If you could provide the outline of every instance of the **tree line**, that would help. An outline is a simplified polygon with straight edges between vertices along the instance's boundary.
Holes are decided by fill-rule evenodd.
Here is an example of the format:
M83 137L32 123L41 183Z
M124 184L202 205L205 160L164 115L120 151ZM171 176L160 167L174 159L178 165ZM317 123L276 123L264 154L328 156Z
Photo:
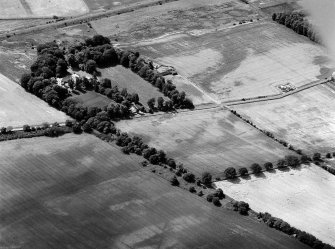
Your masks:
M279 218L274 217L270 214L266 212L262 213L260 212L257 217L270 227L285 233L289 235L295 235L298 240L307 245L315 249L333 249L334 247L328 244L323 243L314 236L306 232L300 230L294 227L290 226L290 224L286 222Z
M311 24L305 19L305 15L302 13L295 12L293 13L273 13L272 18L272 19L280 24L284 25L289 28L293 30L297 33L301 35L303 35L307 37L311 40L318 43L322 43L319 36L314 30Z

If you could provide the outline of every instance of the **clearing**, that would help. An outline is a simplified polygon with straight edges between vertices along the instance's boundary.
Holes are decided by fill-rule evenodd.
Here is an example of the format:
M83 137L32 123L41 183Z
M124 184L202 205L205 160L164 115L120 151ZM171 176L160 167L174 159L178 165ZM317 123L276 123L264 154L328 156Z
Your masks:
M1 18L6 19L34 18L39 18L57 16L75 16L84 14L88 13L89 9L83 0L70 0L70 4L68 0L0 0L0 5L1 7L0 12Z
M247 180L240 178L238 182L234 182L226 181L216 182L216 186L223 189L225 193L237 200L242 200L248 202L253 210L257 212L268 212L274 216L282 219L297 228L303 230L312 234L324 242L335 246L335 215L333 209L335 202L335 198L334 194L335 188L335 176L320 168L314 165L308 166L304 165L299 169L292 169L285 172L276 170L275 173L264 172L261 177L251 176L251 179Z
M240 114L250 120L260 128L270 131L277 137L290 143L295 147L304 151L312 153L317 152L332 152L335 147L335 112L334 114L335 99L334 82L313 87L281 99L264 102L245 104L232 107Z
M216 176L221 176L225 169L230 166L237 168L244 167L248 167L253 163L258 163L262 164L268 161L273 162L291 153L288 149L271 139L251 126L242 121L225 109L219 108L208 110L200 110L147 117L121 121L116 124L121 130L141 137L151 146L168 151L169 156L183 162L186 168L198 175L205 171L209 171Z
M108 105L109 103L114 102L114 101L103 95L94 91L87 91L87 92L83 94L81 92L79 95L75 95L72 97L69 98L77 101L81 104L87 107L95 107L102 108Z
M298 241L253 220L223 208L217 208L203 199L180 188L171 186L167 181L141 167L137 156L124 155L119 148L110 145L91 135L80 135L68 134L58 138L35 138L4 142L1 143L0 191L1 245L6 248L19 247L39 249L52 248L158 248L220 248L224 245L228 248L279 248L309 248Z
M167 100L168 98L163 95L157 88L153 86L149 83L133 72L128 68L118 65L117 66L100 69L101 68L97 69L101 72L101 78L107 78L112 80L112 86L117 85L120 91L124 88L127 88L128 93L138 93L140 99L140 103L147 107L147 101L151 98L155 98L162 97Z
M44 122L52 123L55 122L65 122L66 119L70 118L63 113L57 110L50 106L42 100L31 94L26 92L21 86L0 74L0 127L5 127L10 126L17 127L21 127L25 124L34 125L38 125Z

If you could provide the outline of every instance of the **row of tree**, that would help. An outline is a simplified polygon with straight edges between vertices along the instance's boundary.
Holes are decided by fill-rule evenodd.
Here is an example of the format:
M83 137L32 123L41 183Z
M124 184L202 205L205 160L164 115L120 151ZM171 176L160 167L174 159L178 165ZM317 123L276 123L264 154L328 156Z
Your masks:
M297 33L301 35L303 35L307 37L312 41L320 43L321 41L318 34L316 33L315 32L312 26L305 18L304 14L295 12L293 13L275 13L272 15L272 19L280 24L284 25L289 28L293 30Z
M95 75L97 67L101 67L117 65L119 64L127 68L129 68L134 72L160 90L160 91L171 100L162 105L158 104L157 109L164 111L164 110L169 111L173 108L186 108L193 109L194 106L191 100L187 98L185 92L179 92L174 84L170 80L166 81L164 77L154 69L152 62L147 63L144 59L140 57L138 52L125 51L120 49L115 49L110 43L109 39L100 35L98 35L88 39L83 43L77 43L70 46L65 57L67 62L70 66L84 70L89 73ZM160 99L159 102L163 102Z
M313 248L318 249L333 249L334 247L330 245L324 243L319 240L314 236L308 233L291 226L286 222L279 218L277 218L270 215L272 214L266 213L259 213L258 215L258 219L260 219L266 224L270 227L283 232L289 235L296 235L296 238L303 243Z

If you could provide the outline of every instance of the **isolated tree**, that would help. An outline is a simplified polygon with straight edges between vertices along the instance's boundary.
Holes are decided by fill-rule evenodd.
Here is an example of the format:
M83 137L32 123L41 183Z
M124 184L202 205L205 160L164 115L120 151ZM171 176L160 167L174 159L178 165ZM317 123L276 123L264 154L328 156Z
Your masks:
M212 194L208 194L206 198L208 202L212 202L212 201L214 197L214 195Z
M251 169L254 174L258 174L261 173L262 169L260 165L256 163L255 163L251 165Z
M213 197L212 201L215 206L221 206L221 203L219 198L217 197Z
M196 190L194 186L191 186L189 189L190 192L192 193L196 193Z
M244 176L248 175L248 169L244 167L243 167L238 170L240 175L240 176Z
M174 159L170 158L168 159L167 160L167 165L172 168L175 169L176 167L176 163Z
M332 157L331 153L327 153L326 156L326 158L332 158Z
M30 126L28 125L23 125L23 131L26 132L30 132L31 130Z
M173 176L170 181L172 186L179 186L179 182L176 176Z
M236 169L232 167L228 167L224 172L225 177L228 179L232 179L236 177L237 173L236 174Z
M225 198L225 194L224 194L222 189L220 188L219 188L215 190L214 195L214 196L219 198L220 199L221 199Z
M188 182L190 183L194 183L195 181L195 175L191 173L186 173L185 175L184 173L183 179Z
M264 164L264 168L269 171L270 170L274 169L273 168L273 164L271 162L267 162Z
M211 185L212 179L212 175L208 172L204 172L201 177L201 182L205 185Z
M155 98L152 98L148 100L147 103L150 109L154 109L155 102Z

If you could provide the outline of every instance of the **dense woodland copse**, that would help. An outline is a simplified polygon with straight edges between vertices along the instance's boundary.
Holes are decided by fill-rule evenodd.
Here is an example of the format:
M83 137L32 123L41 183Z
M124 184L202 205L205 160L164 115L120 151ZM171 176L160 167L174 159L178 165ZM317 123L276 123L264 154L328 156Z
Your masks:
M307 37L311 40L318 43L321 43L321 40L319 36L315 31L312 26L306 19L304 14L295 12L293 13L275 13L272 15L272 19L280 24L284 25L289 28L293 30L297 33L301 35L303 35Z

